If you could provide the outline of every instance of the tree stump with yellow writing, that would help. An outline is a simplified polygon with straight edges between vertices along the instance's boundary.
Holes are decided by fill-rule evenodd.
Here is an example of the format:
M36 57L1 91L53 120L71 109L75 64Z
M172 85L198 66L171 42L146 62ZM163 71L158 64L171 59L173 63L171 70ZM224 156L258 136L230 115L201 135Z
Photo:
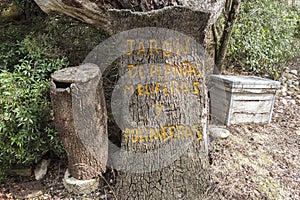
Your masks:
M102 87L101 74L99 69L96 65L88 64L63 69L52 74L51 89L51 97L54 114L54 120L55 126L60 135L68 157L68 169L72 177L81 180L91 179L97 177L106 171L106 165L108 153L107 124L107 117L104 96Z
M118 61L120 79L112 99L112 107L115 119L122 130L122 141L121 150L111 154L112 166L119 171L117 179L116 193L117 199L202 199L201 196L207 191L209 183L209 171L207 137L206 130L208 110L208 101L204 69L209 63L205 63L205 51L199 54L196 47L190 46L192 38L206 50L210 27L220 16L225 0L203 1L194 0L178 1L151 1L126 0L98 1L86 0L82 1L72 0L65 1L51 0L34 0L47 13L57 12L64 13L101 28L111 35L113 45L106 42L100 55L96 52L91 54L90 59L97 59L93 63L99 65L106 65L105 58L119 54L120 47L128 45L127 51L121 50L122 55L114 59ZM175 30L186 35L176 33L169 35L163 31L156 30L159 26L168 30ZM115 34L123 33L119 38ZM141 28L135 32L131 30ZM155 29L146 29L151 26Z
M170 31L159 34L152 34L143 38L150 30L139 31L135 34L130 34L131 40L127 40L128 50L121 59L120 73L121 79L117 85L123 95L122 102L113 96L112 108L122 105L114 111L122 114L116 115L116 119L121 122L121 129L123 130L122 145L120 170L117 186L118 199L197 199L206 191L209 176L208 169L206 130L207 117L208 113L207 94L204 69L204 49L197 49L196 41L185 35ZM174 34L174 38L169 36Z

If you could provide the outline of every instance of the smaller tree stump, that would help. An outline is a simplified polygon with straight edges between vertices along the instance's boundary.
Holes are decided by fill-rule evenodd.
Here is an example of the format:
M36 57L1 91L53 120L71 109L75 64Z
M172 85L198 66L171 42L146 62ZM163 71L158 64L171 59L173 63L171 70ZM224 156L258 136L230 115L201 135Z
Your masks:
M66 151L68 159L68 169L71 176L79 180L86 180L94 178L106 171L106 166L108 154L107 121L106 107L102 85L101 73L98 67L92 64L87 64L75 67L66 68L56 72L51 75L51 99L53 107L55 127L59 133Z

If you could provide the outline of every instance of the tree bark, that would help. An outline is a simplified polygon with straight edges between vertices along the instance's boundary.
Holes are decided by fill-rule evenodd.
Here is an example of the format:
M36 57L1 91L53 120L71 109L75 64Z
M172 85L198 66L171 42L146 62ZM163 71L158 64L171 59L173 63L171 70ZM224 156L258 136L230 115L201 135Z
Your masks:
M209 175L207 171L209 167L207 151L207 137L206 133L208 101L205 80L205 52L199 52L195 46L191 47L187 55L167 57L161 49L153 57L148 44L145 48L145 53L138 54L136 49L131 55L124 55L119 59L120 69L120 77L130 74L130 65L147 66L143 72L146 78L141 78L132 84L133 88L129 102L129 113L122 109L125 105L119 109L119 115L125 122L129 116L132 121L132 125L122 127L122 145L119 157L120 170L117 182L117 199L201 199L201 195L207 190ZM61 12L102 28L110 34L116 34L130 29L148 27L160 27L180 32L188 36L205 49L206 45L206 37L210 27L220 15L225 0L205 1L188 0L184 1L167 1L163 4L156 4L163 1L111 1L115 3L108 4L104 1L92 1L84 0L80 1L68 0L68 4L62 0L35 0L40 7L46 12ZM178 68L179 74L163 81L157 71L155 80L149 79L149 65L162 63L170 65L173 69ZM133 39L137 47L140 34L134 35L130 34L124 36L124 40ZM150 130L157 130L152 140L146 138ZM161 43L166 39L163 35L151 38ZM152 114L158 110L166 117L156 118L160 113ZM122 89L129 83L125 81L118 86ZM95 64L101 65L104 60L95 60ZM162 67L160 72L166 73L167 69ZM169 85L159 87L157 83ZM143 136L136 136L138 130ZM185 75L180 74L180 69L184 71ZM174 85L172 90L172 83L181 85L179 86ZM109 49L105 57L109 56ZM133 81L127 77L126 81ZM185 36L183 41L188 41ZM135 155L137 156L128 156L127 154ZM177 40L174 36L172 40Z
M220 46L218 49L216 58L215 63L217 68L214 68L218 70L214 70L214 74L220 73L223 71L223 67L224 61L228 47L228 45L230 41L231 35L233 31L234 26L237 20L237 17L238 15L241 2L241 0L228 0L226 1L231 2L231 7L230 5L229 7L230 3L226 3L226 5L230 10L228 14L228 18L226 21L224 29L220 42Z
M60 135L68 157L68 168L72 177L85 180L97 177L106 171L107 153L107 121L105 101L102 86L100 69L96 66L82 65L83 66L67 68L59 71L52 74L51 89L51 98L53 106L55 126Z
M207 93L205 85L204 62L204 52L200 52L190 41L189 54L180 56L166 56L160 49L158 54L152 55L149 49L142 55L137 55L137 51L133 51L131 55L121 57L120 74L124 81L117 85L123 89L133 86L132 94L129 101L129 114L125 104L120 107L121 111L122 120L132 119L132 124L128 124L123 127L122 150L126 152L120 154L120 170L117 182L117 199L201 199L201 195L207 190L209 176L208 169L209 165L207 154L206 132L207 114ZM178 74L169 72L173 75L167 76L167 70L163 65L158 69L158 63L167 63L172 69L192 70L191 65L196 68L196 65L201 63L202 67L197 68L197 73ZM141 74L132 75L132 68L128 68L131 64L142 67ZM153 37L159 44L167 38L169 34L158 36L154 33ZM135 38L135 44L139 41L143 33L139 32L135 35L129 34L131 38ZM185 45L188 39L182 35L176 35ZM154 64L156 69L152 70L147 64ZM200 83L195 91L193 87L194 83ZM186 138L186 134L192 134L193 136ZM156 71L152 77L151 71ZM152 136L151 130L156 132ZM183 88L184 85L190 89ZM122 99L121 103L126 101Z
M210 16L210 24L214 23L220 15L224 4L224 0L207 1L205 0L180 0L176 1L172 0L163 1L151 0L131 0L133 1L125 0L114 0L110 1L90 0L46 0L48 1L40 0L34 0L43 11L47 13L63 13L83 21L101 28L108 33L115 34L116 30L121 31L127 30L133 26L127 27L123 22L123 17L131 20L129 24L137 24L136 28L141 22L140 20L147 20L142 23L149 22L154 26L168 28L163 26L166 23L175 23L174 27L176 27L176 20L180 19L181 21L185 20L186 23L189 23L200 20L195 15L193 19L188 17L183 19L182 17L184 13L177 13L177 19L173 19L165 13L176 12L181 10L177 8L186 8L182 10L188 10L191 12L204 12ZM196 32L198 25L192 29ZM172 9L175 8L175 11L167 11ZM153 21L149 18L154 18Z

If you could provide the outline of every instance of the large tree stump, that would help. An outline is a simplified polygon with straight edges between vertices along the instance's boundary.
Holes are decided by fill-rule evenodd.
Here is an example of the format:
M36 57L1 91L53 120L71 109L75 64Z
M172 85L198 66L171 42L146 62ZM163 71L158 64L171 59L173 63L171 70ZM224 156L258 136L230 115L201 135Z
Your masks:
M105 102L101 78L101 73L99 69L96 65L88 64L77 67L71 67L56 72L52 74L51 89L51 98L53 106L55 127L59 133L66 151L68 159L68 168L71 176L77 179L84 180L91 179L106 171L106 165L108 153L107 148L108 143L107 136L107 118Z
M99 27L109 34L113 36L88 56L88 63L94 63L105 67L115 61L119 64L119 80L125 80L116 86L114 90L119 89L119 94L131 94L123 97L111 99L116 102L111 108L121 105L114 116L115 122L120 117L122 133L122 141L121 150L112 153L111 159L115 169L119 170L115 196L120 199L203 199L202 195L207 191L209 183L209 168L206 128L208 109L208 101L204 69L206 65L205 51L197 53L197 48L185 44L192 44L192 38L205 49L207 48L208 35L210 27L220 16L225 0L206 1L202 0L157 1L117 0L107 1L79 0L34 0L47 13L57 12L66 14ZM165 31L150 30L144 27L159 27L180 32L186 35L178 37L177 33L168 38ZM161 75L171 74L171 79L164 80ZM125 45L134 51L122 51ZM184 49L185 54L178 55L178 49ZM151 65L155 75L151 77ZM153 67L162 64L166 67ZM175 70L170 72L168 66ZM136 31L130 29L142 28ZM169 52L175 55L169 57ZM121 34L119 37L113 34ZM142 37L146 35L150 37Z
M122 112L120 121L123 126L122 143L120 157L120 169L117 185L117 196L119 200L138 199L201 199L201 195L207 190L209 177L207 157L206 123L207 117L207 93L205 84L204 61L204 49L193 38L175 31L152 28L144 28L143 31L129 32L135 49L122 57L122 64L120 68L121 79L116 86L121 88L120 94L124 94L118 110ZM158 48L151 53L150 41L155 41ZM117 107L119 99L112 96L112 106ZM164 50L164 44L168 41L169 51ZM139 53L144 50L140 46L145 46L145 53Z

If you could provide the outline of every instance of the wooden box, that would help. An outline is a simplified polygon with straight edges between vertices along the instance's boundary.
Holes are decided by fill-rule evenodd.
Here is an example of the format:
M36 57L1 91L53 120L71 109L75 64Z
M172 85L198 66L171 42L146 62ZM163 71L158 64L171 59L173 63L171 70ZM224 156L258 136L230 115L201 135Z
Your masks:
M212 118L226 125L252 122L257 123L270 123L272 114L276 92L280 86L280 82L253 76L238 76L216 75L210 75L210 109Z

